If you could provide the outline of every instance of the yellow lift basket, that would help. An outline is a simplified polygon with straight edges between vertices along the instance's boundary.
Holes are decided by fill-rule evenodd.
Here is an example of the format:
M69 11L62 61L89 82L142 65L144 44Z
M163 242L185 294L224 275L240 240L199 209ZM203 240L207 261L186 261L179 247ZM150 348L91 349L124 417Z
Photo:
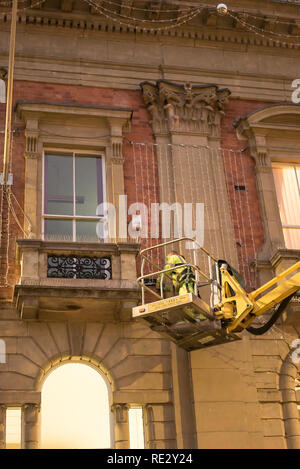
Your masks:
M247 293L242 279L238 272L234 269L224 260L217 259L198 243L196 239L184 237L163 243L144 249L140 252L141 260L141 275L137 280L142 292L142 305L133 308L133 318L140 318L153 330L168 338L187 351L191 351L240 340L239 333L246 329L252 334L260 335L266 332L271 327L286 308L289 302L300 287L300 261L267 283L251 293ZM187 263L183 265L191 270L195 278L194 287L194 293L188 293L167 298L164 297L164 280L175 267L161 270L149 257L150 251L170 245L178 244L183 241L189 241L208 258L209 276L205 273L194 263ZM252 327L251 323L259 316L271 310L272 314L266 323L260 327ZM154 279L161 276L160 289L160 295L146 284L148 279ZM199 293L201 287L210 285L210 299L209 304L201 298ZM145 302L145 296L146 291L157 300L152 302ZM149 274L144 274L146 264L151 265L155 270Z

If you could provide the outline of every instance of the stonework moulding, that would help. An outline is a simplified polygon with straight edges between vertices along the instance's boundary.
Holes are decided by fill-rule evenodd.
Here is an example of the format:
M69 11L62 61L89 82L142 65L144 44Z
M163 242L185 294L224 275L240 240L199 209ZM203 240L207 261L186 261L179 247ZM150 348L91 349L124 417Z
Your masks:
M144 100L152 116L152 123L154 134L164 134L172 132L200 134L218 138L220 137L220 123L228 98L231 93L228 89L219 89L217 85L192 85L189 83L181 84L175 83L165 80L159 80L155 83L147 82L142 82L140 85L142 89Z

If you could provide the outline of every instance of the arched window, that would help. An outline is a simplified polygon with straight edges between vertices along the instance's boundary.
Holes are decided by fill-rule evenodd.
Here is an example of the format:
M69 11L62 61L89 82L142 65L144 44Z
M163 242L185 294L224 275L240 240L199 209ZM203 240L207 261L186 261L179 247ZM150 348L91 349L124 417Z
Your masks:
M47 376L42 386L41 405L41 448L48 448L69 449L108 448L112 447L111 417L109 396L110 386L105 377L88 365L80 363L67 363L58 367Z

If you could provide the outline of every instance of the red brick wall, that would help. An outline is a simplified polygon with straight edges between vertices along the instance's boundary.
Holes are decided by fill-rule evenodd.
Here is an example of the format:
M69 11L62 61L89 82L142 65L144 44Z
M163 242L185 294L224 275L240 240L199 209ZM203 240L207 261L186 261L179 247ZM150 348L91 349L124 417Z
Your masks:
M125 137L130 141L141 142L153 142L153 136L148 114L144 104L142 96L139 91L109 89L28 82L16 81L14 85L14 102L21 100L74 104L125 107L133 109L132 132ZM134 155L130 146L124 144L124 151L126 159L124 168L125 176L125 189L128 196L128 205L136 201L136 190L138 201L142 201L144 195L144 201L149 204L158 200L158 186L149 183L143 193L141 184L142 178L145 182L147 176L150 181L157 180L157 165L153 154L148 154L145 162L145 153ZM5 196L2 209L3 215L3 235L0 250L1 261L0 266L0 298L10 298L12 293L12 287L18 278L19 270L15 263L15 239L23 237L22 232L13 218L12 213L7 211L7 202ZM14 182L12 190L19 203L23 206L24 190L24 156L25 141L24 132L21 128L18 133L14 133L12 145L12 171L14 175ZM5 104L0 106L0 128L4 131L5 115ZM23 224L23 216L22 212L14 201L14 206L18 220ZM2 169L3 153L3 134L0 134L0 143L1 147L0 154L1 161L0 165ZM135 188L134 169L136 172L139 183ZM1 211L2 188L0 188L0 209ZM7 231L10 233L8 238Z
M142 142L154 142L149 116L144 104L141 91L121 90L30 82L16 81L14 85L14 102L21 100L74 104L125 107L133 109L132 129L130 134L126 135L127 141ZM124 168L125 176L125 189L128 196L128 204L138 201L149 204L159 201L158 184L152 183L158 181L157 163L154 152L141 152L137 155L129 145L124 144L125 164ZM0 251L1 258L0 271L0 298L11 298L12 288L19 274L19 270L15 262L15 240L23 235L11 213L8 214L6 197L3 197L2 211L3 215L3 236ZM244 257L240 256L242 268L245 261L245 251L247 255L247 261L254 257L254 248L256 252L263 244L263 233L254 173L254 163L248 152L244 152L243 156L247 195L250 202L253 213L251 218L243 221L246 225L246 230L250 232L250 223L254 234L254 246L252 239L248 238L243 240ZM232 125L236 119L247 114L251 111L263 107L264 103L231 100L222 124L222 147L238 150L245 147L246 143L237 141L235 130ZM12 148L12 170L14 177L14 182L12 190L19 203L23 206L24 188L24 150L25 144L24 129L15 125ZM230 194L236 241L240 243L238 226L241 222L241 216L234 202L234 195L233 182L241 176L241 168L237 166L234 174L229 170L228 159L231 153L225 152L224 159L228 188ZM1 104L0 109L0 129L4 131L5 105ZM12 201L18 220L23 224L23 215L13 198ZM0 133L0 155L2 168L3 142L3 133ZM0 188L0 211L2 198L2 188ZM10 233L9 238L6 231ZM244 203L246 209L246 199Z

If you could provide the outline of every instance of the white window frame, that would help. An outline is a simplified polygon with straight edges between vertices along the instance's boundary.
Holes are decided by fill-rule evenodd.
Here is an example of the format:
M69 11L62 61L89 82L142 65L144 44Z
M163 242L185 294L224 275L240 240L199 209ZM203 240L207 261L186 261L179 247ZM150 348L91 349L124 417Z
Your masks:
M300 196L300 182L297 175L295 167L299 167L299 171L300 169L300 161L299 163L291 162L272 162L272 168L278 168L293 167L295 171L296 178L299 194L299 198ZM294 225L288 224L283 224L282 222L282 228L285 229L299 229L300 231L300 224L292 224Z
M105 156L103 152L80 149L82 150L61 148L49 148L45 147L43 150L42 161L42 240L45 240L45 220L50 219L72 220L72 241L76 242L76 221L100 221L104 223L106 220L106 216L89 216L63 215L45 214L45 157L47 153L58 153L69 154L72 156L73 168L73 173L74 175L75 155L77 154L85 156L92 155L90 156L100 157L102 162L102 178L103 198L103 202L107 202L106 183L106 167ZM75 181L73 177L73 210L75 206ZM104 234L103 238L105 241L108 237L107 230L104 229Z

